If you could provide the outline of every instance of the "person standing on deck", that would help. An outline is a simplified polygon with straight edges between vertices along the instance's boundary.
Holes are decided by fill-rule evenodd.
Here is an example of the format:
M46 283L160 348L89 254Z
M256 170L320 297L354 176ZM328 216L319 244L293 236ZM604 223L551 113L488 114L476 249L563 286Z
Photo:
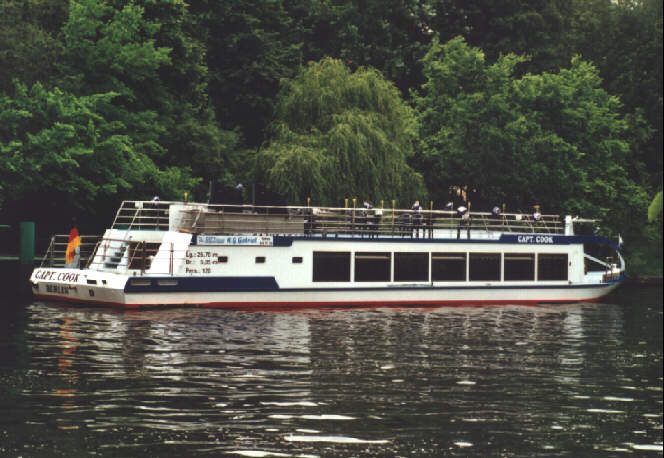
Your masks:
M467 207L463 206L459 206L457 209L457 213L459 221L457 232L457 239L460 239L461 227L465 225L467 232L467 238L470 238L470 215Z
M412 206L411 209L414 213L412 222L413 226L413 232L416 237L419 238L419 229L422 223L423 218L422 209L421 205L417 199Z

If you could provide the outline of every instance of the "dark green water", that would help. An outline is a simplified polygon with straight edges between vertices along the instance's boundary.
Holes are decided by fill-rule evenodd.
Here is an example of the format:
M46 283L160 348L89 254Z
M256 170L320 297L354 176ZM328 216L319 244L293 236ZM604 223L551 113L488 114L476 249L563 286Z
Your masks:
M197 309L152 310L131 313L50 305L4 303L0 337L0 456L629 456L662 456L662 287L623 287L600 304L528 307L514 306L464 308L348 310L314 310L295 312L249 312Z

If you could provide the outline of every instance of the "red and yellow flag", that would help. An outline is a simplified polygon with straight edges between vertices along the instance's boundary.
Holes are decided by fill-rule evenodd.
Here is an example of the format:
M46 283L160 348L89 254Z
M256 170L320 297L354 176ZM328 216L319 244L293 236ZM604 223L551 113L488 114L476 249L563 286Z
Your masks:
M81 253L80 252L81 239L75 226L70 232L67 246L65 256L65 261L68 266L76 262L77 254Z

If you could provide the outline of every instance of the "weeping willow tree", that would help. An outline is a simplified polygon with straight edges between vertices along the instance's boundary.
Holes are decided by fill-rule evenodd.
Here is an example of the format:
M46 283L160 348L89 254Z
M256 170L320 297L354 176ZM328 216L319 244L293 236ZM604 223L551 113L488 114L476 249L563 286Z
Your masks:
M339 205L345 197L376 202L395 200L403 205L416 198L423 199L426 193L422 177L408 165L416 138L415 118L411 108L402 100L397 89L376 70L365 68L352 72L339 60L326 58L305 68L294 79L284 83L278 95L275 116L270 128L270 137L257 157L257 172L270 188L282 194L292 203L303 203L309 196L318 205Z

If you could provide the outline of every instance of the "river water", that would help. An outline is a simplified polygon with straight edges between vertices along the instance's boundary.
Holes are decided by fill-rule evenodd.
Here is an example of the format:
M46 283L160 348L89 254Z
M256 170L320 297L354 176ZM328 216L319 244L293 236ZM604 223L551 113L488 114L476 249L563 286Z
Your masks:
M4 303L0 332L0 456L294 456L662 456L662 287L622 287L602 303L528 307L519 306L267 311L238 311L203 309L162 309L131 312L36 303Z

